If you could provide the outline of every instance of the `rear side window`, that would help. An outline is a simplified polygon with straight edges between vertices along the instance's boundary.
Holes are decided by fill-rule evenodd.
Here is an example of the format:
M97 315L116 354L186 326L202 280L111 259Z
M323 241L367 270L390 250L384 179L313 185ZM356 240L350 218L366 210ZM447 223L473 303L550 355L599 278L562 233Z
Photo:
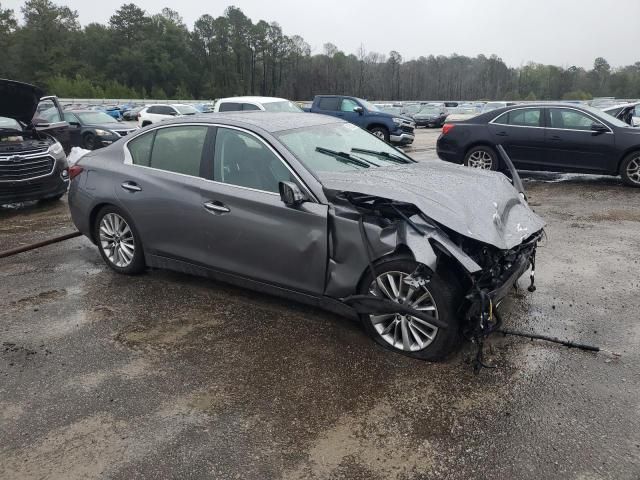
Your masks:
M206 137L209 128L205 126L177 126L179 127L161 128L156 131L150 162L150 167L158 169L193 176L199 176L201 159Z
M131 155L133 164L193 176L200 176L200 165L208 129L206 126L178 126L174 127L162 128L140 136L130 141L127 147Z
M318 109L323 110L331 111L335 111L339 110L339 107L341 99L337 97L324 97L319 100L318 105Z
M505 125L520 126L537 127L541 126L542 113L541 109L520 109L518 110L513 110L505 113L496 119L493 123Z
M257 106L252 104L247 103L243 103L242 106L244 111L252 111L259 110L261 109Z
M146 112L151 114L155 114L159 113L158 108L160 108L155 106L151 106L147 108Z
M240 111L242 108L241 104L234 102L225 102L221 104L219 108L219 112L236 111Z
M165 115L172 115L176 114L176 112L174 108L169 106L159 106L161 107L156 107L160 110L156 113L159 113Z

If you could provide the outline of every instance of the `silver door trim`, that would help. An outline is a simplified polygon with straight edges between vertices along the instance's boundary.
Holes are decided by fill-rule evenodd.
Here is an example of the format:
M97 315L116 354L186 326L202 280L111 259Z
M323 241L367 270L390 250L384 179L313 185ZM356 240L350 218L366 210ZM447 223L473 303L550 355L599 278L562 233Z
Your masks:
M320 203L316 196L312 192L306 184L281 155L267 142L261 137L255 133L245 128L216 123L190 122L186 123L181 123L161 125L155 126L134 137L127 139L123 146L124 157L124 163L135 167L148 169L161 172L193 178L216 184L223 185L276 196L281 196L278 193L231 184L208 179L197 176L190 175L159 169L152 167L134 164L131 154L128 148L128 143L142 136L163 128L167 128L185 126L200 126L226 128L240 131L248 134L254 137L268 148L284 165L304 189L311 200L315 203Z

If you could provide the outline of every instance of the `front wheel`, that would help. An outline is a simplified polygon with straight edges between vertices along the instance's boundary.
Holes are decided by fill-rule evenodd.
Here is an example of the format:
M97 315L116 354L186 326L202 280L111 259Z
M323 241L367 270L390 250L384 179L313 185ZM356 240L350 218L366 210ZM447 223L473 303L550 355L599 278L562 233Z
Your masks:
M640 187L640 151L636 152L633 152L625 157L621 165L620 170L620 174L624 183L630 186L636 187Z
M498 168L498 158L496 152L490 147L482 145L471 149L467 152L464 161L464 165L469 167L496 171Z
M388 143L389 141L389 133L387 129L383 127L375 127L370 130L372 134L384 141Z
M141 273L145 267L143 248L137 231L130 218L116 207L106 206L98 213L94 229L94 237L97 242L100 253L107 265L118 273L127 274L134 274Z
M83 138L83 148L87 150L93 150L95 149L97 144L96 137L93 133L87 133Z
M448 324L448 329L439 328L425 320L405 314L360 315L364 330L379 344L393 351L422 360L435 361L442 360L455 350L461 341L459 321L456 311L456 299L459 300L458 289L435 273L431 274L430 281L416 290L403 281L417 269L418 263L410 259L391 259L379 263L376 267L377 280L369 272L362 281L359 290L359 294L369 294L386 298L398 303L408 304L413 308Z

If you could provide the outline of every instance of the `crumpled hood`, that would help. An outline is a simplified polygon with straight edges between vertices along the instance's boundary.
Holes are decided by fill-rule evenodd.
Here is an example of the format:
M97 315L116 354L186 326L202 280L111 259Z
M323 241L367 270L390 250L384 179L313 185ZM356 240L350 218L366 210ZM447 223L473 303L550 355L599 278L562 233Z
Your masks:
M44 93L41 89L32 85L10 80L0 79L0 116L14 119L22 122L26 124L30 124L36 111L39 102Z
M424 161L413 164L344 172L319 172L320 180L327 192L350 192L371 195L412 204L421 210L426 216L466 237L506 250L519 245L523 240L542 229L546 223L533 212L504 175L500 173L484 171L438 161Z

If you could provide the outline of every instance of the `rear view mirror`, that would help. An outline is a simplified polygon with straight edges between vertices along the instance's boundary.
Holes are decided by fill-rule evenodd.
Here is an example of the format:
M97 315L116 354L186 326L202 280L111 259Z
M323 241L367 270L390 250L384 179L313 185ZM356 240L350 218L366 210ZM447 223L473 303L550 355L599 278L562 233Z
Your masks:
M353 108L353 111L358 113L361 114L365 111L364 110L363 107L359 106L357 106Z
M299 205L306 200L304 195L296 184L292 182L279 182L279 190L281 199L287 206L294 207Z

